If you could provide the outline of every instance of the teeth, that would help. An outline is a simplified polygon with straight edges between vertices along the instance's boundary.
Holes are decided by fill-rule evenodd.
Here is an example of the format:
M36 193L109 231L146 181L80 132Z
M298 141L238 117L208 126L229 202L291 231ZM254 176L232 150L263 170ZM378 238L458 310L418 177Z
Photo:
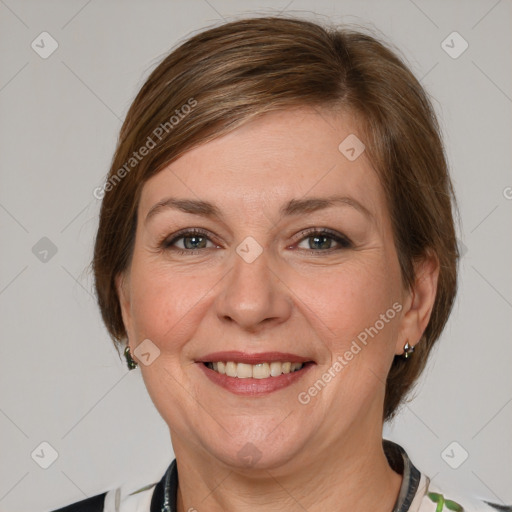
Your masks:
M253 375L253 368L251 364L238 363L237 365L236 372L236 376L240 378L251 378Z
M262 379L270 377L270 368L269 363L263 363L252 366L252 377L258 379Z
M237 377L237 364L233 362L228 362L226 363L225 364L225 374L231 377Z
M271 362L270 365L270 375L274 377L278 376L282 374L282 363L278 362Z
M247 378L263 379L271 377L277 377L283 374L291 373L299 370L304 366L303 363L279 362L261 363L254 365L243 363L238 363L230 361L226 362L220 362L207 363L207 367L221 374L224 374L230 377Z

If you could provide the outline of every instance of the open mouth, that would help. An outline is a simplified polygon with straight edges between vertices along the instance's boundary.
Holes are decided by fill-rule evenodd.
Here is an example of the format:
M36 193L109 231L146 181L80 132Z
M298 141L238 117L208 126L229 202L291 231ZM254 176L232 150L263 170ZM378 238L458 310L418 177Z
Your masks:
M306 366L313 364L313 362L297 363L299 362L284 362L274 361L255 364L239 363L231 361L219 362L204 362L203 364L208 368L220 374L241 379L266 379L272 377L278 377L284 374L288 374L300 371Z

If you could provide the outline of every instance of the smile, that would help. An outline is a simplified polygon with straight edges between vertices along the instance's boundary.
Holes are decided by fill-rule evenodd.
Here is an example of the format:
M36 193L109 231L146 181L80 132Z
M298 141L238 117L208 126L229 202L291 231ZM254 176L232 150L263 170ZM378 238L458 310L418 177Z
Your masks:
M280 361L265 362L256 364L238 363L231 361L224 362L219 361L217 362L210 362L204 363L208 368L220 374L241 379L264 379L272 377L278 377L282 375L292 373L301 370L305 363L289 362L278 362Z
M249 353L237 351L222 351L208 354L195 361L198 369L212 383L236 395L253 397L266 395L291 386L304 378L317 364L310 358L290 353L277 352Z

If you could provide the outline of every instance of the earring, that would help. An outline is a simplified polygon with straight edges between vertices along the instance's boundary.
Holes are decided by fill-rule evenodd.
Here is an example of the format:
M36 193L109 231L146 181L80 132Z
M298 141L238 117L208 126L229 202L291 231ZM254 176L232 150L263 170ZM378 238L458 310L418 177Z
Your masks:
M129 345L125 348L124 353L124 355L126 359L127 365L129 370L133 370L133 369L137 368L138 365L134 359L132 358Z
M415 347L406 342L405 346L404 347L404 352L402 356L404 359L408 359L413 354Z

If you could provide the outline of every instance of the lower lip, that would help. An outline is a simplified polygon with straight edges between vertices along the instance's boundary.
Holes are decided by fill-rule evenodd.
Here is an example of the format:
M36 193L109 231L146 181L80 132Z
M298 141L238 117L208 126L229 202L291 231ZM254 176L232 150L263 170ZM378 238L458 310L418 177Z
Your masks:
M237 395L250 396L258 396L267 394L287 387L293 384L302 378L310 369L315 363L306 363L300 370L274 377L270 377L263 379L230 377L224 374L221 374L209 368L204 363L197 363L204 373L212 382Z

